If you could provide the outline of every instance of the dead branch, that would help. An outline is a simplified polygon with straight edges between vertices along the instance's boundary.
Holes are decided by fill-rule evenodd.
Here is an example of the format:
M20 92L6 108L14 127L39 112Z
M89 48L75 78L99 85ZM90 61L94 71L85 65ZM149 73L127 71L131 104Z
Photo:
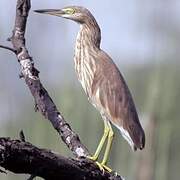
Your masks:
M11 171L15 173L32 174L43 178L46 180L68 180L66 179L80 180L121 180L120 176L116 176L105 172L104 174L98 169L96 165L84 158L78 159L66 158L50 151L51 150L41 149L36 147L29 143L18 140L12 140L9 138L0 138L0 166Z
M16 13L15 23L12 37L8 39L12 42L13 48L1 45L0 47L11 51L16 54L19 63L21 68L21 76L25 81L35 101L35 105L36 109L40 111L44 117L48 119L59 134L64 142L73 153L73 154L80 159L73 160L75 159L66 158L56 154L44 149L40 149L36 147L29 143L25 142L25 138L23 132L20 133L21 140L11 140L8 138L0 138L0 166L6 169L16 173L27 173L33 175L32 177L39 176L43 178L48 180L67 179L82 179L86 180L93 179L102 179L121 180L121 176L117 176L113 173L104 173L97 168L96 164L89 160L81 157L85 157L88 155L90 155L87 149L81 142L77 134L73 131L68 123L67 123L42 84L39 77L39 71L35 68L33 60L29 54L25 42L25 36L26 24L30 7L30 0L17 0Z
M14 49L17 52L16 55L21 67L21 74L30 90L34 98L37 109L41 112L43 116L49 120L60 135L62 139L73 153L77 157L90 155L86 147L81 143L79 138L77 134L74 132L58 110L56 106L46 90L43 86L40 80L39 75L39 71L35 68L33 60L29 54L25 44L25 37L26 23L28 15L28 13L30 9L30 0L17 0L17 2L15 24L12 37L10 38Z

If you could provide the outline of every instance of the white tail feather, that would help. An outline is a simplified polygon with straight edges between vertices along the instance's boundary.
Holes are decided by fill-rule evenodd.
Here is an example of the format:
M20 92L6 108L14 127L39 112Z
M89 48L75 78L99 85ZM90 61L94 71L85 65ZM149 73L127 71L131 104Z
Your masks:
M126 130L122 127L116 125L116 127L120 130L121 134L124 138L130 145L133 150L134 150L134 144L127 130Z

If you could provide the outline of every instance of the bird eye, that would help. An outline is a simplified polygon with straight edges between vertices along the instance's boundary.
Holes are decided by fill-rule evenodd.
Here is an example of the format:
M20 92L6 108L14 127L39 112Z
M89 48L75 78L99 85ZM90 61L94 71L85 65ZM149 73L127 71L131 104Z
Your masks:
M66 8L68 9L65 9L66 14L70 14L70 15L75 13L75 10L71 8Z

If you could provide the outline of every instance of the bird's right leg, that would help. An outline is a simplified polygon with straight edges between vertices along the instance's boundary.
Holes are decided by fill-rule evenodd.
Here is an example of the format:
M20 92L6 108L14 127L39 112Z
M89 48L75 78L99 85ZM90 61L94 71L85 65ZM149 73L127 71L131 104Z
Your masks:
M106 165L109 154L111 148L114 135L113 129L112 128L110 122L107 122L109 127L109 131L107 145L106 147L104 156L102 161L101 164L103 168L110 172L113 171L107 166Z
M100 153L104 144L107 137L109 133L109 128L108 123L105 119L104 121L104 132L99 144L96 150L94 155L91 157L87 157L90 159L94 161L96 161L97 160Z

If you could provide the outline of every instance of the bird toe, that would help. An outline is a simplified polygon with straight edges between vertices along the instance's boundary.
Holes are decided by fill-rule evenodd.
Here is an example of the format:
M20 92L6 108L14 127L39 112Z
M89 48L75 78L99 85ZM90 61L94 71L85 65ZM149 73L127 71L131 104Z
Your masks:
M96 164L103 173L106 171L111 172L112 172L112 169L107 166L103 164L98 162L98 161L95 162Z
M93 161L96 161L98 157L96 156L87 156L87 158Z

